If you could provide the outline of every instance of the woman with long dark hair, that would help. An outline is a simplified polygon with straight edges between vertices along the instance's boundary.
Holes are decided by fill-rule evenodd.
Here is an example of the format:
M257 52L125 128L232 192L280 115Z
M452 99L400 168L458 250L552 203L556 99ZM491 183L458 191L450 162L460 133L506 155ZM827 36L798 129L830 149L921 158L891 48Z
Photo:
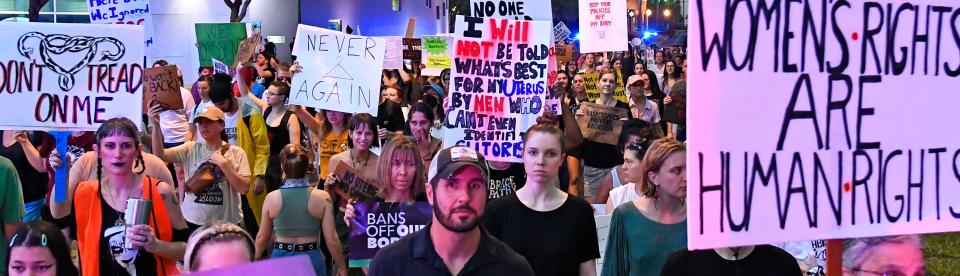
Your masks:
M45 221L33 221L21 225L10 237L8 249L9 255L6 261L7 273L12 276L29 275L75 276L80 274L73 264L70 254L70 249L64 236L56 225Z

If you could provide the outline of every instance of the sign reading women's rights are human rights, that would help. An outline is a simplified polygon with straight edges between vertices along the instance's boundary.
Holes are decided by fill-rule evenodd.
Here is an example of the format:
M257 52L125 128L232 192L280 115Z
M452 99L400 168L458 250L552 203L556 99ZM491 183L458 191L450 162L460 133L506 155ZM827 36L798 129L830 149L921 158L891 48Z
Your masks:
M924 1L715 1L691 0L689 72L694 96L688 98L689 122L687 197L689 248L696 249L794 241L956 231L960 229L960 134L955 120L960 117L960 94L956 90L960 68L960 2L944 0Z
M368 113L376 117L380 98L379 93L386 43L386 39L351 35L322 28L300 24L298 29L292 54L296 56L302 68L301 72L293 76L291 84L290 103L323 109L351 113Z
M547 104L546 97L548 93L547 72L551 30L550 21L518 21L502 19L457 16L456 27L449 110L444 123L448 129L444 136L444 146L463 145L473 147L488 159L498 161L521 162L522 136L527 129L536 123L536 119L545 109L557 106Z

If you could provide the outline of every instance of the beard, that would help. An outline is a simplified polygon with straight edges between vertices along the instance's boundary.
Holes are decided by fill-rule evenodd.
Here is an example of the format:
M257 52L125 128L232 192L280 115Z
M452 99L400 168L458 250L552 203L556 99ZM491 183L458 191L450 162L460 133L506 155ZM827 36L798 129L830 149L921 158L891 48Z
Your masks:
M433 204L433 211L441 225L445 228L453 232L459 233L463 233L471 231L477 227L482 219L482 214L473 209L473 208L466 205L456 207L451 210L449 214L444 212L438 207L441 204ZM472 211L477 215L473 219L461 220L453 218L452 213L459 210L467 210ZM438 203L435 193L434 196L434 203Z

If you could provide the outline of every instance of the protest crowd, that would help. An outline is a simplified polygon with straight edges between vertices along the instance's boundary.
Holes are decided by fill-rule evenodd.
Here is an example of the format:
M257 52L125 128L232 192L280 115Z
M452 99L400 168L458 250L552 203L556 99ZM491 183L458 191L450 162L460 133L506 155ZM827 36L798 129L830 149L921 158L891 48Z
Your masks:
M196 80L182 79L182 66L158 59L149 68L172 68L177 74L176 103L156 95L144 99L143 116L108 118L93 131L74 131L67 136L67 151L59 151L52 132L3 129L0 151L0 215L7 246L0 250L8 275L170 275L208 271L293 256L305 256L315 275L823 275L823 257L797 256L789 243L689 251L687 244L687 116L707 116L687 110L688 61L686 43L662 46L647 42L624 46L628 50L582 53L568 44L553 45L571 52L560 55L549 49L550 67L537 74L544 93L533 96L545 101L541 112L517 112L519 120L499 122L499 118L462 119L459 110L484 111L480 96L464 102L463 93L490 93L486 79L480 86L488 91L468 91L457 53L445 69L428 64L428 57L400 58L400 68L377 67L379 86L369 112L350 112L337 108L322 108L293 99L300 94L320 94L300 79L327 73L316 71L318 62L305 53L284 61L277 57L276 47L298 48L300 37L287 45L268 42L256 33L256 43L245 60L236 60L224 70L204 66ZM853 241L844 253L843 275L924 275L921 237L907 235ZM885 267L881 248L903 252L896 260L910 259L912 266ZM482 144L487 140L514 142L516 149ZM56 178L66 177L65 189L56 189ZM447 43L454 54L453 36Z

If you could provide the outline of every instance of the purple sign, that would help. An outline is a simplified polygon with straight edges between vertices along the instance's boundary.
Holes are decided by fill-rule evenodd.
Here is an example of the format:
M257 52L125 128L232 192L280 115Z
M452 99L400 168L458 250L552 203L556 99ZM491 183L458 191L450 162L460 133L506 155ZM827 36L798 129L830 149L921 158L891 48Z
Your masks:
M349 242L350 248L349 257L349 267L366 267L379 249L383 248L396 241L425 227L432 219L432 206L427 202L404 202L396 203L374 202L362 202L354 204L357 216L351 221Z

